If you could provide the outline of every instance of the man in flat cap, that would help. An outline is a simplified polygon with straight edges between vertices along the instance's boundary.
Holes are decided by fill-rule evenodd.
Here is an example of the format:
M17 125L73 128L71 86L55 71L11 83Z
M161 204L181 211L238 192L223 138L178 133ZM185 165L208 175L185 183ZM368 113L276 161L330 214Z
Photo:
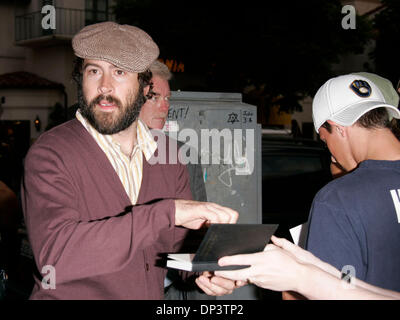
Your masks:
M161 299L163 295L163 281L167 270L157 266L160 253L176 251L185 236L187 228L198 229L205 223L236 223L238 216L237 211L215 204L192 201L186 167L179 163L171 164L149 163L150 159L159 151L159 147L145 124L138 120L140 108L151 93L149 65L158 57L159 49L148 34L136 27L107 22L84 27L73 39L72 45L77 58L75 77L78 82L78 96L79 108L74 119L43 134L29 150L25 163L25 172L22 191L24 215L38 271L42 273L43 279L36 278L31 299ZM204 273L198 279L198 285L207 293L213 295L227 294L240 284Z

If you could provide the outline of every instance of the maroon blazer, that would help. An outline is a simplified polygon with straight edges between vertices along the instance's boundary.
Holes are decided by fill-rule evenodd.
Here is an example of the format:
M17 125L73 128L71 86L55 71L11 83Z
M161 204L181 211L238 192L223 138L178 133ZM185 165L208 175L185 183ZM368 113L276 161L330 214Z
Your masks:
M107 157L92 137L78 120L74 119L41 135L28 152L25 162L24 178L22 188L22 198L25 220L38 271L46 275L43 267L47 265L54 267L55 273L55 290L41 284L41 279L35 278L35 285L30 299L163 299L163 282L167 270L155 265L160 253L176 251L186 233L186 229L175 227L175 208L174 199L191 199L188 174L185 166L181 164L158 164L150 165L143 156L143 178L137 204L133 207L118 176Z

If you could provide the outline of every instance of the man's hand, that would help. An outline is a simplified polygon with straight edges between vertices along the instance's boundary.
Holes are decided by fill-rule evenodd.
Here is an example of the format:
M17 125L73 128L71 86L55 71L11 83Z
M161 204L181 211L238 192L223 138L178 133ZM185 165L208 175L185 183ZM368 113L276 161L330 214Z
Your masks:
M233 293L234 289L244 286L247 283L242 281L237 281L231 280L216 276L209 272L205 272L195 280L196 284L207 294L213 296L220 296L229 294Z
M303 249L300 247L283 238L279 238L275 236L272 236L271 239L274 245L284 250L284 252L291 255L298 261L305 264L310 264L315 266L331 274L336 277L340 277L340 272L336 268L329 264L321 260L308 251Z
M277 291L292 291L299 292L307 278L304 276L308 270L320 269L333 275L338 279L340 276L340 272L332 266L322 261L309 252L297 246L285 239L272 236L271 239L274 244L268 244L263 251L255 253L237 255L222 257L218 262L220 266L235 265L239 265L243 264L250 265L250 267L238 270L228 271L216 271L215 275L229 279L245 281L266 289Z
M208 224L213 223L236 223L239 215L236 211L227 207L224 207L214 203L208 202L203 202L188 200L175 200L175 226L182 226L191 229L199 229L204 223Z
M229 279L245 281L266 289L277 291L283 291L290 290L297 291L297 283L300 278L300 265L294 257L275 245L269 244L264 251L248 254L243 254L224 257L219 260L219 265L223 266L230 265L238 265L243 264L250 265L250 267L238 270L226 271L216 271L216 275Z

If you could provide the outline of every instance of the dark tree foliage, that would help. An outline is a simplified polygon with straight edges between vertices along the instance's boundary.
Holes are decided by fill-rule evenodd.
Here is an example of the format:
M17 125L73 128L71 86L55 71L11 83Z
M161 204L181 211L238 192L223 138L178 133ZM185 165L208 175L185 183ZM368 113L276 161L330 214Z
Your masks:
M118 0L115 9L118 22L139 26L149 33L160 47L160 57L174 57L185 62L185 73L194 74L204 78L206 91L241 92L246 84L262 85L263 92L270 97L285 96L281 108L290 110L300 106L296 102L306 95L313 95L319 86L332 75L331 64L339 62L340 55L348 53L361 53L370 36L370 25L363 17L357 17L357 28L353 30L343 30L341 22L344 16L341 12L342 6L339 0L322 1L318 0L296 1L255 1L227 2L213 0L195 1L179 0L175 1L155 0Z
M400 45L399 41L400 37L400 0L382 0L382 4L386 7L376 15L374 21L374 26L376 30L376 46L373 55L376 67L376 73L391 80L396 85L400 79Z

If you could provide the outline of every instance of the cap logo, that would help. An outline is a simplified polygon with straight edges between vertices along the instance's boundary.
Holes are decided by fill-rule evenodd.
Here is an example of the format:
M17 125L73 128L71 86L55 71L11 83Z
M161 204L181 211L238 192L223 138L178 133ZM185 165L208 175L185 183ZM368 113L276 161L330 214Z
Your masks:
M371 88L367 81L361 80L356 80L352 82L350 86L351 90L359 96L362 97L369 97L371 94L372 89Z

